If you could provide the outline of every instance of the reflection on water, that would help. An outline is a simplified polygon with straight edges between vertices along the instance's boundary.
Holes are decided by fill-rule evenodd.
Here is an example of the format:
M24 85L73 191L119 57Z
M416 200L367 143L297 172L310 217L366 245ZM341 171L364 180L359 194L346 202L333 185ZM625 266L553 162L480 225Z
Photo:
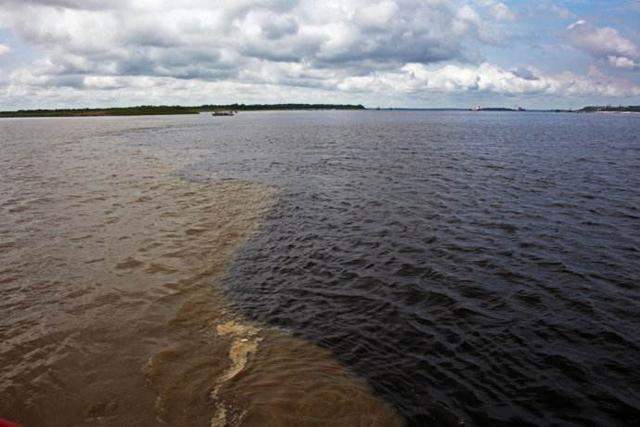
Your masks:
M312 344L246 321L228 309L217 289L235 252L258 226L260 219L276 200L275 188L243 181L191 183L171 175L172 168L151 150L139 150L122 143L131 129L159 126L152 118L126 119L85 119L7 120L1 122L0 181L0 376L0 415L34 426L103 425L297 425L301 420L310 425L392 425L401 423L393 411L370 393L368 386L348 373L328 352Z

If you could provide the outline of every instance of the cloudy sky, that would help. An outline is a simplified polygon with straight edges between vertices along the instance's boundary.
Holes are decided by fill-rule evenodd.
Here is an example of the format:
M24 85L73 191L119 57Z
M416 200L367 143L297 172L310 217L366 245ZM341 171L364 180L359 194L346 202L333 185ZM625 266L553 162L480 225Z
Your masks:
M497 106L552 107L575 107L590 104L640 104L640 0L302 0L0 0L0 110L19 108L165 104L312 102L362 103L368 106L441 107Z

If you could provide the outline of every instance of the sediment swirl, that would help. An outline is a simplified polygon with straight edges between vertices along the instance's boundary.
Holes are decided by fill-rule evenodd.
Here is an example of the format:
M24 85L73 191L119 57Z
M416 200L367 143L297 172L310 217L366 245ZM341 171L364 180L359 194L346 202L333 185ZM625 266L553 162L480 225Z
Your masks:
M303 421L310 425L396 425L402 422L388 405L372 395L367 384L353 376L325 350L275 330L251 323L229 309L216 285L223 281L233 256L259 226L261 218L278 199L275 188L243 181L191 182L172 176L173 167L151 152L124 145L111 133L98 134L85 122L70 120L52 127L49 120L27 122L12 135L0 159L9 172L0 185L0 203L5 214L0 221L1 251L0 256L0 308L6 315L0 321L0 414L27 424L43 426L111 424L122 425L286 425ZM112 121L105 125L115 132L127 133L127 122Z

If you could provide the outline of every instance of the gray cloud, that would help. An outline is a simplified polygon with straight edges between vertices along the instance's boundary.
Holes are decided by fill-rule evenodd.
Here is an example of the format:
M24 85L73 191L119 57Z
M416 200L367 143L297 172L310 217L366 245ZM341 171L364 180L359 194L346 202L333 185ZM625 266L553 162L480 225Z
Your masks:
M511 73L516 76L526 80L537 80L539 79L531 69L523 68L518 68L513 70L512 69Z
M51 7L71 9L96 10L104 10L116 8L123 6L126 2L123 0L111 0L107 1L101 0L0 0L0 6L8 8L12 8L21 7L26 5L40 7Z
M243 1L214 3L201 1L187 1L176 8L175 3L159 2L154 5L116 2L102 8L100 2L83 2L72 0L50 0L21 2L4 0L5 11L0 14L0 25L13 29L25 40L49 54L49 61L55 65L49 69L68 73L65 57L72 55L82 58L83 68L76 71L105 73L104 61L113 62L112 73L151 74L162 69L161 75L170 75L173 67L181 68L185 53L178 53L180 48L187 47L198 54L191 59L194 66L216 66L211 60L203 61L199 52L225 50L242 67L245 58L281 62L295 62L340 67L342 63L388 63L403 64L409 62L428 63L453 59L464 60L464 40L480 38L481 18L468 6L457 7L458 2L407 0L384 0L374 3L362 0L316 2L312 0L288 1Z

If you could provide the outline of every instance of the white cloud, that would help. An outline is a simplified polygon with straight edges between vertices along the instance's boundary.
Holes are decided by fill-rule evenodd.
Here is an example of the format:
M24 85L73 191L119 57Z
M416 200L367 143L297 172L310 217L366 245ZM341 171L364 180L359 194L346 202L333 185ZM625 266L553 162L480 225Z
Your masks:
M586 25L587 23L587 21L583 20L579 20L573 23L568 26L567 27L568 30L572 30L580 26Z
M0 14L0 26L11 28L29 42L47 53L53 63L63 66L71 55L84 58L85 66L103 73L108 66L118 74L170 75L181 77L191 76L184 68L184 60L175 59L189 49L193 58L189 62L209 70L227 69L230 64L220 63L221 57L231 58L238 68L248 59L312 62L324 66L359 61L382 63L430 62L464 58L464 41L476 38L483 23L472 8L460 1L447 2L440 0L382 0L375 2L364 0L339 1L290 0L220 1L189 0L184 2L151 1L112 3L109 8L99 9L97 3L90 3L86 9L83 2L72 0L31 1L26 3L11 0Z
M580 20L567 27L569 39L573 46L587 53L593 57L607 62L610 66L621 68L632 68L636 66L636 61L640 60L640 48L636 43L620 34L618 30L608 27L596 27L584 20Z
M489 9L494 18L500 21L505 20L514 20L516 17L515 13L505 4L499 1L495 0L479 0L480 4Z
M371 28L384 29L398 12L398 5L393 1L381 1L381 2L366 6L356 11L355 18L357 22L366 28Z
M491 25L464 0L328 0L321 2L313 0L187 0L177 3L169 0L127 2L123 0L108 3L74 0L4 0L0 15L0 27L9 28L43 54L38 62L30 65L28 72L17 71L11 78L17 83L49 87L85 88L94 87L112 88L112 83L102 83L106 77L163 77L209 81L262 82L301 87L331 87L333 80L352 75L366 75L376 70L397 69L407 63L427 64L451 60L467 61L469 55L465 47L467 42L492 42Z
M184 97L186 103L211 102L228 95L227 100L281 101L323 101L350 100L368 93L389 97L425 97L430 93L485 93L511 96L534 94L566 96L624 96L638 92L636 86L599 77L581 77L570 73L546 75L533 68L509 70L488 63L478 51L489 44L509 48L508 27L521 17L499 0L245 0L149 0L104 2L96 0L0 0L0 28L8 29L32 50L28 56L38 55L37 61L2 75L0 102L9 106L15 99L58 100L62 102L121 100L132 102L178 102ZM573 44L613 67L629 69L638 65L637 46L613 29L592 27L586 21L580 21L567 28Z
M7 54L11 51L11 49L8 45L2 44L0 44L0 56Z
M534 69L510 71L488 63L484 63L477 66L448 65L439 67L426 66L422 64L408 64L397 71L378 73L372 76L350 77L345 79L338 85L340 89L350 91L376 91L382 93L391 90L400 91L409 94L425 95L435 92L457 93L464 92L480 92L504 95L533 95L538 94L564 96L640 96L640 87L613 81L583 77L567 72L556 75L545 75Z
M613 67L628 69L632 69L638 66L635 61L629 58L622 56L614 56L612 55L607 58L610 65L615 66Z

